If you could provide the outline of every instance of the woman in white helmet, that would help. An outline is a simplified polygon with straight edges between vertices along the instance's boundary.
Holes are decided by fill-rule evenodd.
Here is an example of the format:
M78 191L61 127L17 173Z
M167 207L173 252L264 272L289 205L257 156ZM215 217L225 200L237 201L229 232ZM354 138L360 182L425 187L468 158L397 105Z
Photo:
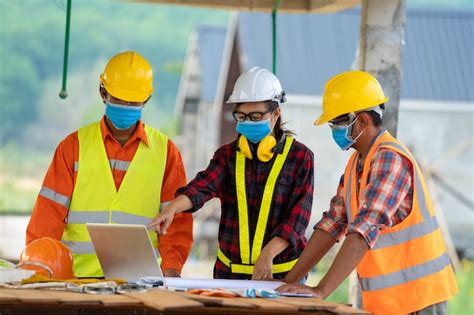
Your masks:
M219 245L213 278L230 279L283 279L295 263L306 245L305 231L310 219L313 189L313 153L304 145L295 140L292 133L284 129L281 122L280 104L286 101L284 92L278 79L267 69L253 68L239 77L227 102L235 105L233 115L237 123L236 129L238 135L235 141L217 149L208 167L202 171L186 186L177 191L176 198L156 217L149 227L156 229L158 233L165 234L176 213L198 211L210 198L220 198L222 208L218 239Z

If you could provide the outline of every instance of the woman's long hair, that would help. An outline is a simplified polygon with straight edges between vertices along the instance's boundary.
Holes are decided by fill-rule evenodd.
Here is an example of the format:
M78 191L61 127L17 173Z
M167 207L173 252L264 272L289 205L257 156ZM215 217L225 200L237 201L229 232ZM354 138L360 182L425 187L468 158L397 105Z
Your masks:
M288 130L285 126L287 122L282 122L282 116L281 114L276 123L274 128L275 132L276 138L279 139L281 138L283 134L289 135L292 136L296 136L295 132L291 130ZM267 106L267 109L272 111L272 112L276 110L279 106L280 105L276 102L272 101L268 101L266 102Z

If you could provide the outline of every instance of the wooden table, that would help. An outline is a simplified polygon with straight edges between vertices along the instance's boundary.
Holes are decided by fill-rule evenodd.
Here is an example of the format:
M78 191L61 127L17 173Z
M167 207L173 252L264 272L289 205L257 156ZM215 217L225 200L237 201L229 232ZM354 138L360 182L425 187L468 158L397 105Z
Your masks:
M181 314L249 314L267 315L274 314L370 314L342 304L329 302L314 298L280 298L274 299L228 298L206 297L180 292L174 292L159 290L155 290L142 293L135 293L116 295L99 295L48 290L0 289L0 315L24 314L29 315L46 314L50 315L57 314L72 315L97 314L106 315L110 314L119 315L126 314L147 315L164 314L168 315Z

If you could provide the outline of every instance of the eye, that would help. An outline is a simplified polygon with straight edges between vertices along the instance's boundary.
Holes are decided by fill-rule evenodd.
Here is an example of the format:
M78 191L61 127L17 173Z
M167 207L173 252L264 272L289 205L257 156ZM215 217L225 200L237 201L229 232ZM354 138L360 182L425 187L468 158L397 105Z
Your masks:
M257 112L253 112L249 114L250 119L253 121L257 121L261 120L263 115L261 114L263 113Z

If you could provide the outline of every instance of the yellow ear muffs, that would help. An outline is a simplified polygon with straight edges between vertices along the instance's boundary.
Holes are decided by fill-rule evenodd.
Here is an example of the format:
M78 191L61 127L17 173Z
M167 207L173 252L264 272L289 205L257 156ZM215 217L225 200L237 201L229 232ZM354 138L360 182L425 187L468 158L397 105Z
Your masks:
M257 156L259 160L263 162L267 162L271 160L274 154L275 153L271 150L277 145L277 141L273 135L268 135L260 142L257 151Z
M238 142L238 146L240 151L245 157L249 159L253 159L253 158L248 141L248 139L244 136L240 136Z
M257 151L257 156L259 160L263 162L267 162L272 159L274 154L272 150L277 144L276 138L272 135L268 135L260 142ZM245 157L249 159L253 159L252 153L249 145L248 140L245 136L241 135L238 141L239 150Z

